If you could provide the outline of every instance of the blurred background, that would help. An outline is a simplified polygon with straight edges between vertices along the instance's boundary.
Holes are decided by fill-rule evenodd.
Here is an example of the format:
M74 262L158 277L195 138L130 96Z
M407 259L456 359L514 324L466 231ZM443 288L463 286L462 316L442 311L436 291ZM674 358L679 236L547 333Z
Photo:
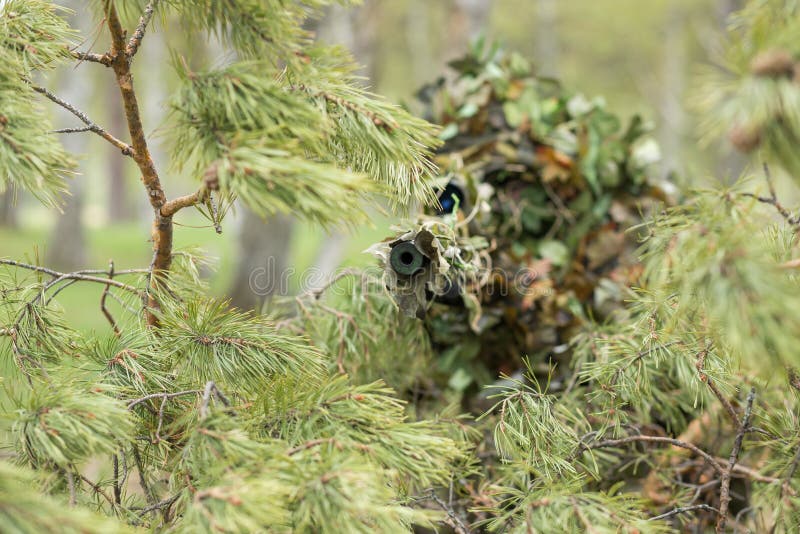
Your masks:
M714 61L725 19L742 0L366 0L356 8L331 7L309 27L325 43L339 43L351 50L362 65L365 85L418 113L421 109L413 95L421 85L447 75L447 62L463 55L470 40L482 34L531 59L540 75L560 78L565 86L588 96L603 95L612 111L626 118L638 113L656 125L653 134L662 148L662 163L654 172L675 175L681 184L701 184L712 176L722 180L738 177L743 164L733 153L697 143L695 117L685 104L700 69ZM81 174L71 181L71 195L61 214L40 207L34 199L8 192L0 195L0 256L40 262L59 269L105 268L112 259L118 269L148 266L151 256L149 240L150 211L134 164L92 133L62 135L65 146L81 156ZM185 209L176 217L176 247L201 247L214 261L208 275L214 294L228 295L241 307L259 307L270 291L289 293L318 284L339 266L368 265L374 260L362 250L385 236L398 215L376 213L372 226L329 234L284 214L262 221L239 208L225 220L219 236L206 219ZM160 127L169 111L168 101L178 82L171 73L172 56L166 44L197 69L223 65L226 52L211 39L182 35L178 21L160 20L146 39L135 64L135 81L168 198L195 191L197 178L179 175L170 164L168 143ZM120 138L127 139L119 96L110 71L92 64L80 64L41 82ZM97 296L83 287L63 292L61 300L80 328L88 329L108 327L96 308ZM87 38L80 50L105 51L98 24L85 1L61 2L74 11L73 22ZM76 119L44 101L58 128L78 126Z

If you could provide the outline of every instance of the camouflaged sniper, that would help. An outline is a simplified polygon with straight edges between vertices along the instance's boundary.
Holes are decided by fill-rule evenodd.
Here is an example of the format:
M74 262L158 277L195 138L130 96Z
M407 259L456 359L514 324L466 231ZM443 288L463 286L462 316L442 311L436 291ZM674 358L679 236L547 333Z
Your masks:
M636 116L624 128L619 118L607 111L601 98L591 99L564 90L556 81L535 76L524 59L478 42L468 56L451 64L458 74L453 81L424 87L418 94L428 108L429 119L441 124L444 144L436 157L440 172L440 208L419 216L417 221L373 248L385 269L385 284L404 313L427 320L433 343L457 366L487 366L492 372L517 370L521 356L564 351L567 343L588 316L600 321L622 305L625 288L634 285L641 270L635 259L636 233L627 231L641 222L643 216L667 199L667 185L654 183L652 165L660 158L657 143L647 136L648 127Z

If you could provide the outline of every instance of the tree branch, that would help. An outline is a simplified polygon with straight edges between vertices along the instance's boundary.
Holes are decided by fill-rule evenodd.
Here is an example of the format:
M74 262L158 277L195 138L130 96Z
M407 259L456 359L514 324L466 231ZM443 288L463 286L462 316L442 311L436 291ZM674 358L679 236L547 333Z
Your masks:
M123 155L129 156L133 156L133 148L129 145L118 139L109 133L104 129L89 119L86 114L71 104L65 101L43 87L37 86L26 80L34 91L43 95L52 101L70 112L87 125L88 131L92 131L116 147L120 149ZM55 131L58 133L74 133L79 130L74 129L69 129L66 131Z

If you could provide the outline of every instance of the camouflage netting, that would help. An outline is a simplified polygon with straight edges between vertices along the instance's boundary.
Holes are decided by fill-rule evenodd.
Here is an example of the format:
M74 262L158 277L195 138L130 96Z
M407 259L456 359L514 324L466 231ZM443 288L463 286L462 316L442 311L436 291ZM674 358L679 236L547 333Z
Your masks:
M420 215L417 221L373 248L385 269L385 283L404 314L424 319L435 349L442 355L441 370L451 375L450 386L462 390L476 384L490 382L500 373L514 374L526 356L537 362L569 352L568 342L587 319L603 321L624 303L625 289L635 284L641 271L635 256L638 240L635 228L647 214L668 200L668 185L655 183L652 165L659 159L659 150L641 117L633 117L627 125L605 108L603 100L569 92L556 81L536 76L524 58L478 42L466 57L450 64L458 74L450 84L441 80L420 90L419 97L428 107L429 118L442 125L443 146L436 157L440 172L440 210Z

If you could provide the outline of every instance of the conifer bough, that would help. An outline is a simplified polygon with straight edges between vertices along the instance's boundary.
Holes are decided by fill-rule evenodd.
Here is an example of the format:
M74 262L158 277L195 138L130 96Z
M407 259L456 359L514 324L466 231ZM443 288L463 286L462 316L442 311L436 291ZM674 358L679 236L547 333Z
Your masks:
M149 268L58 271L36 264L0 258L0 353L4 360L2 445L12 456L0 461L0 530L13 533L166 531L187 532L395 532L446 520L447 514L410 497L447 487L455 465L465 462L468 444L448 420L407 420L403 401L380 381L360 382L339 372L334 352L321 350L286 327L211 298L199 274L202 258L191 251L173 250L174 218L191 206L203 212L218 233L229 206L238 199L263 216L287 211L325 226L354 223L366 217L364 199L383 193L398 208L415 201L436 202L429 176L431 151L436 147L436 128L363 89L350 56L344 50L317 45L302 28L307 18L329 3L323 0L160 1L94 1L90 12L74 14L45 0L10 0L0 5L0 184L30 192L48 205L57 206L75 165L58 141L58 135L97 134L136 164L153 217L153 259ZM195 73L187 65L201 63L175 55L174 66L181 83L161 130L167 131L177 169L198 179L197 190L180 196L169 190L171 176L155 164L141 111L140 89L149 79L135 79L137 53L158 22L197 34L215 33L237 60L215 69ZM119 89L128 132L110 132L47 86L47 71L76 62L95 63ZM59 292L74 283L104 286L97 311L109 321L109 331L87 334L73 331L58 304ZM80 50L76 43L95 42L69 27L73 16L94 16L111 43L108 51ZM58 105L73 115L80 125L53 132L42 104Z

